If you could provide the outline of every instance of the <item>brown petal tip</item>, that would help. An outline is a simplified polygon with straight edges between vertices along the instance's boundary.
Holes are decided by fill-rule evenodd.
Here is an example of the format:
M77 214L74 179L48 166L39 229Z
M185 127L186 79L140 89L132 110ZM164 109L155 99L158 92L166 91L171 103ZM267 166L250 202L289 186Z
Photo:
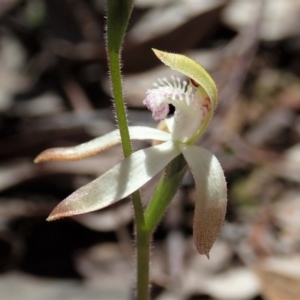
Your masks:
M48 149L42 152L34 159L34 163L39 163L49 161L59 160L63 160L63 157L58 153L57 148L51 148L53 149Z
M88 155L74 151L72 148L51 148L42 152L34 159L34 163L38 163L50 161L73 161L80 160L88 156Z

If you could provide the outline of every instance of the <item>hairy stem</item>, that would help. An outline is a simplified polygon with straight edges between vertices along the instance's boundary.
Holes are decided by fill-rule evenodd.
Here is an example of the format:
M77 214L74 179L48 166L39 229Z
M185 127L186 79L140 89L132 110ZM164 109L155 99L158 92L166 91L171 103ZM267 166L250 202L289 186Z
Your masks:
M150 254L150 250L151 234L147 231L141 228L137 229L137 234L136 238L137 248L137 275L136 298L138 300L149 300L149 272Z
M107 48L109 67L111 79L112 90L117 120L119 128L124 155L126 158L132 154L132 147L128 127L126 108L124 100L121 73L121 64L120 59L122 43L133 7L133 0L107 0L106 4L107 6ZM149 268L150 236L145 230L144 211L139 191L137 191L132 194L132 200L135 214L136 236L137 258L137 289L137 300L149 300Z

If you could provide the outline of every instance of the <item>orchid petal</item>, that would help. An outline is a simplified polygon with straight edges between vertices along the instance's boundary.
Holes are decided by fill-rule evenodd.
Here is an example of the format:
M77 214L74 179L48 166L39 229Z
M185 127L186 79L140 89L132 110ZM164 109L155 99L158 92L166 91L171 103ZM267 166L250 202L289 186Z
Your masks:
M225 218L227 202L227 191L224 173L219 162L215 156L206 150L200 147L192 145L180 145L180 148L189 166L194 178L196 187L196 196L197 194L195 209L193 228L194 236L194 241L197 249L200 254L204 254L209 258L209 252L220 231Z
M48 161L71 161L78 160L92 156L97 154L117 144L121 143L119 132L119 130L115 130L105 135L97 138L96 138L88 142L72 147L59 148L55 148L47 149L37 156L34 162L37 163ZM144 140L149 139L153 140L166 141L170 139L170 134L154 128L142 126L130 126L129 129L131 139L136 140Z
M172 141L168 141L162 144L137 151L105 173L93 181L77 190L58 205L52 212L48 218L49 221L64 217L76 215L93 211L103 208L129 195L138 189L146 183L161 170L174 158L180 153L179 149Z

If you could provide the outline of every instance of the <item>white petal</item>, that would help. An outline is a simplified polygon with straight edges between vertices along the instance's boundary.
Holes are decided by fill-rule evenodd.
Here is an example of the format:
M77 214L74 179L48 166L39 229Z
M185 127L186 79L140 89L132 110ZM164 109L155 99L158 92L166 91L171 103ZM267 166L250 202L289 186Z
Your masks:
M225 218L227 202L227 192L226 183L223 170L219 162L215 156L203 148L196 146L181 145L180 148L191 170L195 181L197 197L196 202L193 227L195 244L199 253L208 256L211 248L220 231Z
M165 143L134 152L131 156L125 159L121 162L98 178L77 190L58 205L49 216L47 220L53 220L63 217L76 215L93 211L103 208L129 195L138 189L147 182L168 164L174 158L180 153L179 149L174 145L172 141L167 141Z
M71 161L83 159L97 154L117 144L121 143L120 135L119 130L115 130L107 134L94 139L82 144L72 147L58 148L54 148L48 149L44 151L36 157L35 162L38 163L46 161L60 160L63 161ZM166 141L171 139L171 135L169 133L156 129L150 127L140 126L129 126L130 138L133 140L144 140L148 139L153 140Z
M157 129L149 127L143 126L129 126L129 128L130 138L133 140L148 140L146 139L152 140L167 141L171 139L171 137L170 133Z

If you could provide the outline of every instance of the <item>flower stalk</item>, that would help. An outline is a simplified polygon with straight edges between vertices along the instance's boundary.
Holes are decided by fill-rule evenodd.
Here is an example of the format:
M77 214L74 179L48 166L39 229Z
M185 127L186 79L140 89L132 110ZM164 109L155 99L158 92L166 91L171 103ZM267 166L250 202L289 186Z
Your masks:
M106 38L107 46L108 62L110 74L116 117L120 133L123 151L125 158L130 156L132 153L132 148L128 126L126 109L123 92L121 72L121 63L120 59L121 55L121 48L125 33L133 7L133 1L107 0L107 33ZM139 190L132 192L132 200L135 217L137 262L137 292L137 300L148 300L149 290L149 264L150 240L145 229L144 211ZM124 26L117 27L120 23Z

